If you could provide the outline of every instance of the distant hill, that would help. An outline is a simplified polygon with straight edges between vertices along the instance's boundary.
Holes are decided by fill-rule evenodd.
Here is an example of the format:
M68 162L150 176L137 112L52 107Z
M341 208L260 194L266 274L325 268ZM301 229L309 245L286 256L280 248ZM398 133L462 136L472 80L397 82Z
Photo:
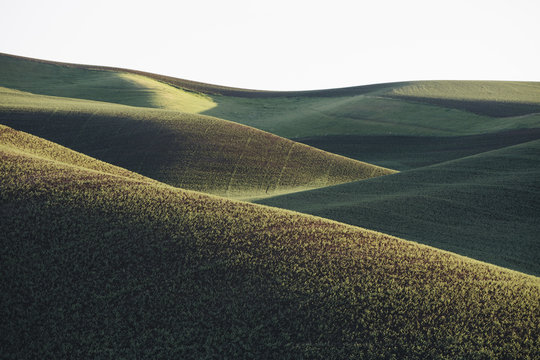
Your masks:
M422 81L395 88L390 91L389 95L394 97L460 109L483 115L495 117L508 117L540 112L540 83L536 82L485 81Z
M540 276L540 244L538 240L540 225L538 218L540 211L540 139L456 160L404 172L386 177L261 200L263 204L290 209L376 230L458 253L478 259Z
M133 107L101 102L40 95L0 88L0 123L50 140L97 158L174 186L237 198L260 197L353 181L396 172L394 171L329 153L249 127L220 119L207 116L160 109Z
M511 132L540 127L540 82L456 81L437 81L405 82L311 91L274 92L240 89L206 84L133 70L87 65L68 64L0 54L0 86L40 94L103 101L135 106L169 109L214 116L250 126L362 161L401 170L453 159L518 143L492 141L494 135L501 139ZM467 136L475 136L480 144L489 144L489 148L471 145L462 151L441 153L438 139L452 148L467 142ZM386 143L385 158L365 149L365 143L380 142L377 150ZM417 164L420 157L401 146L414 141L424 160Z
M3 276L0 283L2 354L10 358L218 358L332 359L355 358L397 358L404 359L451 358L533 359L539 356L540 279L389 236L302 214L210 196L153 182L34 137L2 127L0 135L0 261ZM467 238L475 242L474 233Z
M334 153L355 159L363 159L371 163L401 171L418 168L457 159L530 141L540 139L540 128L518 129L474 135L454 136L413 136L391 135L340 135L299 138L294 140Z
M120 74L137 75L192 92L205 94L247 98L268 98L298 96L332 96L352 94L357 94L390 88L396 84L405 84L407 83L379 84L346 88L305 91L269 91L245 89L209 84L141 71L129 69L104 66L88 65L57 62L0 53L0 75L5 80L12 81L11 86L3 84L8 87L20 86L21 74L26 74L27 79L32 79L40 83L44 74L59 76L60 79L55 80L55 84L61 84L67 79L84 79L96 76L114 78ZM25 88L13 87L20 90L30 91L27 86L36 87L28 81L24 86ZM42 92L37 93L52 95L48 90L42 87ZM92 89L86 88L84 92L92 93ZM83 80L78 85L83 85L88 80ZM126 83L120 86L125 87ZM102 87L98 82L98 87Z

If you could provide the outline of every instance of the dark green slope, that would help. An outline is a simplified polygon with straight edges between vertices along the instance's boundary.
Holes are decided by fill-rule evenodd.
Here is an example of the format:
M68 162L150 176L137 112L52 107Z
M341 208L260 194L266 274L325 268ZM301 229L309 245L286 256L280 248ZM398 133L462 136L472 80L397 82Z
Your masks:
M160 184L28 135L5 129L0 144L0 327L0 357L10 359L110 358L117 359L361 359L538 359L539 349L540 279L371 231L307 215L220 198ZM40 150L45 142L49 152L43 155Z
M531 134L523 136L522 129L540 129L540 82L454 81L428 81L393 83L315 91L281 92L246 90L200 83L132 70L97 66L69 64L25 58L0 53L0 86L41 94L96 100L146 107L172 108L185 112L206 114L250 126L359 160L402 170L428 165L532 140Z
M308 213L380 231L452 251L503 266L538 275L540 271L540 223L538 219L540 212L540 140L530 142L453 161L370 180L261 200L260 203Z
M98 78L109 79L114 79L116 73L128 73L142 76L193 92L211 95L245 98L259 98L263 99L301 96L306 97L327 97L362 94L384 90L390 90L396 86L409 84L404 82L398 83L377 84L333 89L301 91L272 91L245 89L209 84L152 73L130 69L102 66L67 63L31 58L8 54L0 53L0 81L0 85L20 90L33 92L41 94L63 96L55 93L57 91L69 90L68 82L75 78L83 81L79 85L91 85L78 94L82 94L81 98L99 100L87 96L93 92L91 88L92 84L98 87L104 85L93 81ZM57 86L48 89L40 83L44 79ZM26 79L21 82L21 75L27 75ZM117 83L121 87L130 83Z
M93 101L36 95L0 89L0 98L6 102L0 104L0 123L39 136L110 163L174 186L236 198L261 197L325 186L396 172L333 154L265 132L232 122L206 116L159 109L140 108Z
M293 140L321 149L355 159L362 159L367 162L401 171L427 166L448 161L534 140L540 139L540 127L530 129L520 129L475 135L461 136L411 136L373 135L369 136L355 135L340 135L297 138Z
M152 107L152 99L150 94L134 84L119 76L118 72L98 70L94 70L68 65L23 58L0 53L0 86L36 94L112 102L135 106L145 106Z

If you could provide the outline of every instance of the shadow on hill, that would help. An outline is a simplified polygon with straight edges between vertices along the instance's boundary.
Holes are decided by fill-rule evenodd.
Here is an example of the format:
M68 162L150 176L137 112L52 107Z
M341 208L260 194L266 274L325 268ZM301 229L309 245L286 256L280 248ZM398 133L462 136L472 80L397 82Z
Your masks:
M206 116L153 109L116 108L114 113L95 106L85 111L53 110L47 110L8 110L0 112L0 123L46 139L90 156L173 186L235 198L250 198L268 196L338 184L388 174L394 171L322 151L272 134L231 122Z
M373 179L261 200L259 203L311 214L379 231L409 240L415 241L516 270L538 275L540 274L538 235L540 231L538 216L540 212L540 189L537 184L540 177L540 139L526 143L457 160Z
M153 94L145 89L122 77L115 71L91 70L86 68L56 64L9 56L0 54L0 86L36 94L100 101L143 107L153 107Z
M335 135L299 138L293 138L292 140L334 153L369 163L402 171L443 162L526 142L540 138L540 128L532 128L489 133L479 135L461 136L385 136Z
M535 279L458 258L451 254L320 219L135 181L23 155L0 151L0 234L3 277L0 309L3 353L14 358L91 358L103 356L114 358L237 358L294 359L397 358L420 359L484 354L487 346L495 357L534 356L535 346L528 339L538 307L538 286ZM491 320L495 312L500 323ZM454 338L458 326L460 338Z
M419 103L425 103L455 109L468 111L476 114L499 118L500 117L509 117L540 113L540 105L532 103L507 102L501 101L462 100L408 96L401 95L397 96L389 95L385 95L385 96L398 99L402 99L407 101Z
M30 133L108 163L116 165L160 181L167 182L162 169L177 168L182 163L181 154L186 153L191 153L192 149L187 146L191 143L183 135L153 121L137 120L130 117L94 115L94 114L46 111L41 112L21 111L6 111L0 113L0 122L14 129Z

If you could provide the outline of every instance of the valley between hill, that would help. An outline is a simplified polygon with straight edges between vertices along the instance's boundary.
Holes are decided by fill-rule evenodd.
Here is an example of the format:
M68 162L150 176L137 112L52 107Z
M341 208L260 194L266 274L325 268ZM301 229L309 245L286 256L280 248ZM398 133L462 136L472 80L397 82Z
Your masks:
M49 143L48 157L35 154L43 147L26 146L43 141L17 132L0 146L0 232L3 246L0 254L2 266L2 352L16 358L55 357L116 357L177 358L232 357L299 358L398 357L407 359L473 357L534 359L538 354L540 281L536 278L375 232L293 212L219 198L150 181ZM2 134L13 132L5 127Z
M313 91L275 92L224 87L133 70L90 65L67 64L0 54L0 242L1 354L7 358L110 358L429 359L536 359L540 357L540 247L539 243L540 185L540 82L434 81L392 83Z

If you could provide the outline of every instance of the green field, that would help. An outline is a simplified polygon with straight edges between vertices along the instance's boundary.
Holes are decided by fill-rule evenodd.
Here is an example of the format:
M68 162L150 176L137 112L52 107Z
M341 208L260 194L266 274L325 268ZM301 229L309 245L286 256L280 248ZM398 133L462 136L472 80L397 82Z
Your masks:
M209 109L215 105L208 96L182 90L146 77L124 71L93 70L86 68L38 62L0 54L0 86L20 91L53 96L100 101L141 107L160 108L196 113Z
M261 197L337 184L391 173L395 171L335 155L252 128L216 118L161 109L133 107L101 102L46 96L0 88L0 123L21 130L26 131L97 158L174 186L237 198Z
M479 81L471 82L443 81L396 83L306 92L269 92L227 88L129 70L38 61L0 54L0 86L41 94L104 101L128 105L176 110L213 116L250 126L358 160L400 170L442 162L519 143L524 137L518 134L524 129L540 129L540 83ZM489 108L487 112L470 112L468 107L443 102L466 102ZM529 107L530 109L508 114L507 110L497 113L501 106ZM377 142L376 146L366 148L363 144ZM448 149L441 151L441 142L448 144ZM19 128L33 133L35 128ZM517 138L513 140L512 132L518 132ZM407 143L414 143L414 150L408 147ZM68 146L57 138L49 138Z
M469 111L480 114L497 117L503 117L523 115L540 112L540 86L534 82L483 81L435 81L430 82L418 82L394 89L390 92L391 96L399 98L435 104Z
M393 83L316 91L274 92L223 87L127 69L59 63L0 54L0 253L2 314L0 350L1 358L135 358L382 359L540 359L540 221L540 83L477 81L432 81Z
M540 139L521 144L427 167L406 171L391 176L262 200L264 204L286 208L380 231L458 253L478 259L540 276L540 244L538 240L540 225L538 219L540 208Z
M310 145L314 147L355 159L362 159L367 162L401 171L432 165L514 145L534 140L540 139L540 127L530 129L519 129L476 135L454 136L408 136L376 135L343 135L297 138L296 141Z
M39 156L39 139L4 128L0 153L0 232L2 239L2 352L13 358L105 357L122 358L258 358L293 359L394 358L413 359L496 358L535 359L538 355L540 287L539 279L382 234L311 216L209 196L121 174L118 169L48 143L48 157Z

